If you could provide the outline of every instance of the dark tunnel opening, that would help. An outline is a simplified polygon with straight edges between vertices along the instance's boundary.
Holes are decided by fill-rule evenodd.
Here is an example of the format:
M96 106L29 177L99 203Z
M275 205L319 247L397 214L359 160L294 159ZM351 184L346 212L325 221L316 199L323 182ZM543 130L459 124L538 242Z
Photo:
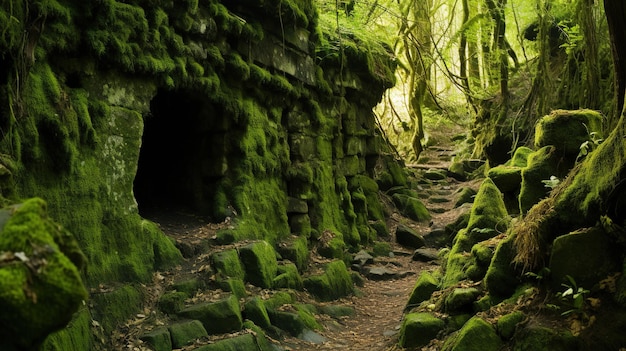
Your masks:
M188 91L159 91L151 102L150 115L145 118L144 130L136 177L134 183L134 192L142 217L150 218L161 213L186 212L208 217L214 217L214 199L216 190L223 179L226 171L224 149L224 141L227 128L223 126L224 120L216 107L205 98Z

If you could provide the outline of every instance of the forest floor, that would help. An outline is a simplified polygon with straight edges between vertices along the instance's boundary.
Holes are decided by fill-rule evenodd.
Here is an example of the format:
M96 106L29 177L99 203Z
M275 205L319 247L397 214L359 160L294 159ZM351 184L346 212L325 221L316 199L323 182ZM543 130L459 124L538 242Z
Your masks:
M298 292L298 302L321 306L326 304L353 307L354 315L336 318L321 314L315 316L324 328L314 332L314 336L307 341L291 336L275 336L271 340L278 350L359 350L382 351L399 350L398 337L406 303L421 271L439 269L438 261L422 262L413 260L413 249L397 245L395 238L395 230L399 223L405 224L424 236L436 229L441 229L458 218L458 212L454 208L458 189L468 186L477 189L479 183L475 181L462 182L451 178L438 181L423 182L415 189L426 206L431 211L432 219L428 222L416 222L401 216L394 207L389 199L384 199L391 214L388 220L389 237L380 239L389 243L392 253L387 257L376 257L368 267L380 267L387 273L377 277L365 275L363 285L358 287L356 294L328 303L317 302L305 292ZM121 350L151 350L138 339L144 333L157 326L166 325L169 321L168 316L156 312L158 298L173 282L200 275L210 280L209 256L216 250L223 250L225 246L213 247L211 241L217 231L229 225L228 221L221 223L211 223L194 215L170 212L166 215L162 213L147 217L159 224L162 230L176 241L182 252L187 251L185 262L169 271L157 273L152 285L145 286L146 296L144 313L139 314L117 329L112 338L115 348ZM426 161L406 166L418 176L427 170L446 170L456 151L450 138L452 130L443 130L438 133L438 142L426 148L420 159ZM190 303L220 299L222 292L208 289L197 294ZM312 250L310 260L312 269L328 261ZM247 284L246 289L249 295L270 295L271 291L263 290ZM192 350L199 345L191 345L180 350ZM435 255L440 248L432 246L431 250Z

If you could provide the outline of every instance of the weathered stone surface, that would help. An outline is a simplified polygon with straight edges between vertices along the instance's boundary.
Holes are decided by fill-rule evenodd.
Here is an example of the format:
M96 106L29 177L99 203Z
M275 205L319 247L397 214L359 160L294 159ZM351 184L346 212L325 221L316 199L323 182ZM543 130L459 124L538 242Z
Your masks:
M246 319L252 320L254 323L262 328L269 328L271 325L270 319L265 305L262 299L258 297L254 297L245 302L244 308L243 315Z
M529 325L529 326L518 332L515 337L513 348L514 351L524 351L528 350L547 351L567 351L579 349L579 344L576 338L569 331L552 329L547 327L536 325Z
M161 311L167 314L175 314L184 308L184 301L188 296L186 293L177 291L169 291L161 296L158 301L158 305Z
M204 327L208 333L215 334L230 332L240 330L243 324L238 298L234 295L222 300L215 302L208 302L195 305L186 308L179 312L179 315L184 318L194 319L201 321Z
M194 351L239 351L250 350L269 351L274 350L268 346L260 348L258 340L251 334L244 334L237 336L217 341L211 344L205 345L198 348L194 349Z
M373 267L365 269L365 274L369 279L374 280L385 280L398 279L414 273L409 271L400 271L394 270L384 267Z
M258 241L239 248L239 255L244 267L246 280L255 285L264 288L271 288L278 269L275 249L270 244L265 241Z
M466 310L470 310L473 303L477 298L480 294L480 290L476 288L471 287L469 288L457 288L452 291L445 299L445 307L446 311L451 312Z
M287 289L303 290L303 281L301 277L295 264L290 263L279 265L277 275L274 279L273 284L274 289L288 288Z
M146 334L140 336L140 339L148 344L156 351L171 351L173 346L172 345L172 340L168 328L164 327L158 327ZM204 334L200 336L206 336L206 330ZM199 331L202 326L200 322Z
M522 168L502 165L489 169L487 176L493 180L494 184L498 187L501 192L513 192L517 190L521 187L522 178L521 174L522 172Z
M307 277L304 281L304 285L307 290L322 301L330 301L353 293L354 289L350 275L343 261L334 261L326 265L324 274L316 276Z
M439 180L443 180L447 178L447 175L445 171L436 169L432 169L426 171L423 176L427 179L432 180L438 181Z
M172 347L176 348L180 348L187 345L191 343L198 338L207 337L208 334L203 325L204 324L197 320L191 320L179 322L172 324L168 327L171 337L171 343Z
M551 145L556 147L561 154L574 159L578 154L583 143L591 139L591 133L602 133L602 116L599 112L590 110L577 110L573 111L559 110L555 110L551 114L540 119L537 124L535 130L535 147L540 148Z
M422 249L417 249L414 251L412 259L415 261L427 262L436 261L439 259L438 251L437 249L427 248L420 248Z
M423 271L420 275L410 295L406 308L409 309L418 306L422 302L428 300L432 294L434 292L438 289L439 285L439 281L431 272L427 271Z
M405 316L401 327L399 345L404 348L412 348L427 345L431 340L435 338L440 331L444 328L445 322L428 313L410 313Z
M211 255L211 262L212 266L217 273L224 277L229 277L243 279L245 275L243 267L239 258L239 255L236 249L230 249L218 252Z
M515 290L520 281L518 274L513 264L513 260L515 255L514 238L511 236L500 242L496 249L490 265L485 276L484 281L487 289L491 295L506 297L510 296Z
M358 253L354 255L353 259L353 263L357 264L362 267L362 266L373 263L374 257L364 250L362 250L358 252Z
M239 298L243 298L247 296L247 292L246 290L244 281L241 279L233 278L229 278L218 280L218 284L223 291L230 292Z
M518 326L526 317L522 311L516 311L509 314L503 316L499 318L496 325L498 333L503 339L507 340L512 338Z
M431 217L428 210L420 200L416 198L407 195L396 193L391 197L394 203L398 209L400 213L409 218L418 221L425 221L430 219Z
M402 224L399 224L396 230L396 241L401 245L408 247L417 249L418 248L425 246L425 242L424 238L415 231L407 226Z
M488 323L477 317L473 317L468 321L458 333L459 334L448 338L444 344L443 350L456 351L498 351L502 345L502 341L496 333L493 327Z
M611 273L620 271L622 262L620 258L619 251L604 230L596 227L582 230L558 237L553 242L549 266L551 274L550 282L553 289L559 289L563 283L570 284L566 276L572 277L578 286L589 290L600 281L605 278Z

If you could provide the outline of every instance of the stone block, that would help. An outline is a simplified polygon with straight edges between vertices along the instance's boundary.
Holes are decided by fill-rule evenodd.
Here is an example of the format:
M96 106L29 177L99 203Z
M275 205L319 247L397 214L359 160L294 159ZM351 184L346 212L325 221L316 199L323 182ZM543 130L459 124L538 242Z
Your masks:
M495 329L487 322L477 317L474 317L467 321L456 336L448 338L444 343L443 349L453 351L498 351L502 346L502 341L496 333Z
M407 226L403 224L399 224L396 230L396 240L400 245L416 249L425 246L425 241L423 237L414 230Z
M140 336L140 340L141 340L148 344L152 347L154 351L172 351L172 342L169 330L165 327L157 327L148 333ZM202 327L201 322L198 328Z
M203 323L197 320L189 320L172 324L168 327L171 338L171 343L172 347L177 349L185 346L191 343L195 340L204 337L208 337L208 334L203 325Z
M224 277L228 277L242 279L244 278L245 274L243 267L239 258L239 255L236 249L229 249L223 251L217 252L211 255L210 259L213 269L219 274Z
M243 313L245 318L253 321L257 325L265 329L269 328L271 325L270 319L265 305L262 299L258 297L254 297L245 302L244 309Z
M238 298L234 295L216 302L208 302L195 305L186 308L179 312L180 317L187 318L201 321L207 332L213 334L218 334L241 330L243 324Z
M415 348L427 345L432 339L436 338L438 334L445 326L445 322L442 320L428 313L411 313L406 315L402 323L400 331L399 345L404 348Z
M304 287L314 296L323 301L329 301L352 294L354 290L353 284L349 273L343 261L337 260L326 265L324 274L309 277L304 280Z
M276 253L273 247L265 241L258 241L239 248L239 255L244 267L246 280L255 285L264 288L271 288L274 279L276 275L278 266L276 257Z

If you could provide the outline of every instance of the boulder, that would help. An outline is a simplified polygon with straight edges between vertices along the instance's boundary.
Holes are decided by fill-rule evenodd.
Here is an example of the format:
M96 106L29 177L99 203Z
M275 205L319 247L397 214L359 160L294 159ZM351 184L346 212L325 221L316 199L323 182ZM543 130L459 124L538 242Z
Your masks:
M242 280L244 279L245 273L239 257L238 253L236 249L230 249L214 253L210 256L210 260L212 268L220 279L226 279L230 278Z
M502 341L496 333L495 329L487 322L477 317L473 317L468 321L465 324L457 334L447 338L442 349L446 351L498 351L502 346ZM537 350L535 349L527 349L530 350Z
M197 320L186 320L188 321L183 321L172 324L168 327L171 338L171 343L172 347L177 349L185 346L191 343L195 340L204 337L208 337L208 334L203 325L203 323Z
M179 312L179 316L184 318L193 319L201 321L207 332L213 334L218 334L241 330L243 322L238 299L235 295L230 295L229 297L216 302L208 302L195 305L186 308Z
M244 306L243 317L252 321L257 325L265 329L269 328L271 325L270 319L264 302L260 297L254 297L246 301Z
M171 351L173 347L170 332L167 327L157 327L148 333L140 336L140 340L141 340L150 345L154 351ZM206 331L200 336L207 336ZM198 329L203 328L200 322Z
M519 324L523 322L526 317L522 311L516 311L509 314L500 317L496 323L496 327L499 334L503 339L507 340L512 338Z
M407 226L403 224L398 224L396 231L396 240L400 245L416 249L425 246L425 242L424 238L415 231Z
M546 146L529 155L527 168L522 169L522 180L519 197L519 204L521 213L526 213L530 208L548 195L551 189L543 182L548 180L553 176L558 178L563 177L572 165L565 166L560 159L555 147L551 146Z
M414 348L426 345L437 336L440 331L444 328L446 322L428 313L411 313L406 315L402 323L400 332L399 345L404 348Z
M184 308L184 300L189 297L186 293L177 291L170 291L165 293L159 298L158 305L160 310L165 313L172 315L177 313Z
M303 290L303 281L301 277L295 264L291 263L287 263L278 266L278 275L274 278L273 285L274 289L279 289L284 288L288 289Z
M431 272L427 271L422 271L410 295L409 299L407 303L406 309L416 307L422 302L427 300L431 297L432 293L438 290L439 286L439 281Z
M579 154L581 145L592 138L592 133L598 134L602 132L602 116L599 112L590 110L577 110L573 111L561 110L554 110L551 114L540 119L535 128L535 147L540 148L550 145L555 146L561 155L574 160Z
M471 310L473 304L481 293L479 289L472 287L466 288L456 288L451 291L449 295L446 296L444 303L445 309L448 313L453 312L464 311Z
M579 288L592 289L599 281L605 278L610 274L621 270L621 260L619 250L608 236L605 231L597 227L580 230L569 234L557 237L553 242L549 266L551 274L550 280L552 288L560 290L562 283L569 283L567 276L571 277Z
M397 193L392 196L392 199L398 210L402 215L407 217L416 221L428 221L431 217L428 210L420 200L414 197L409 196L404 194Z
M521 173L523 168L511 166L501 165L496 167L492 168L488 171L487 176L491 179L501 192L505 193L510 192L514 192L518 191L521 185L522 179Z
M529 325L516 333L513 346L513 351L524 351L528 350L539 351L561 351L580 350L577 339L568 331L558 330L538 325Z
M490 294L496 296L507 297L512 294L520 283L519 274L516 270L513 261L516 252L514 245L514 235L510 235L499 243L496 249L488 269L484 278L484 282L487 289Z
M274 349L269 346L261 347L257 338L252 333L248 333L230 338L220 340L210 344L202 346L198 348L194 349L194 351L232 351L249 350L270 351Z
M413 254L412 259L412 260L417 261L426 262L437 261L439 258L439 254L438 250L430 248L423 248L419 249L416 249Z
M246 280L251 283L259 287L266 288L271 288L278 269L278 265L274 248L270 244L265 241L258 241L239 248L239 256L244 267Z
M299 237L293 236L278 245L278 251L282 258L289 260L294 263L297 267L299 271L303 271L307 268L309 254L308 247L308 241L306 237Z
M309 277L304 280L304 287L313 295L322 301L329 301L352 294L354 290L353 284L349 273L343 261L337 260L326 265L324 274Z

